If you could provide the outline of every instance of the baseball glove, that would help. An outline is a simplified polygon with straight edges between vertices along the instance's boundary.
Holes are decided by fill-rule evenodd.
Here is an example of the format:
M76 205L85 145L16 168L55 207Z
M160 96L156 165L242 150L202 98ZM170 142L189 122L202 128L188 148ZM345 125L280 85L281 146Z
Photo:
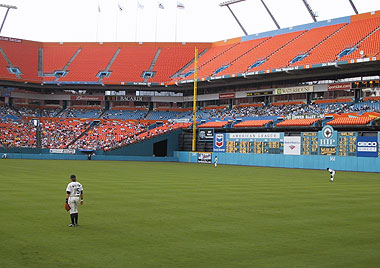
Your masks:
M68 211L71 209L68 203L65 203L64 206L67 212Z

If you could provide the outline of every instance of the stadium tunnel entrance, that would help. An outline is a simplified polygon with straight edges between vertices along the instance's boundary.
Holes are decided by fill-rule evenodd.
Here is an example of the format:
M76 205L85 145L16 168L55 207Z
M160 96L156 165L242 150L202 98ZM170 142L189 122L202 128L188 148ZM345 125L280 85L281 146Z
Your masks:
M153 144L153 155L157 157L167 157L167 148L168 140L166 139L161 141L160 141Z

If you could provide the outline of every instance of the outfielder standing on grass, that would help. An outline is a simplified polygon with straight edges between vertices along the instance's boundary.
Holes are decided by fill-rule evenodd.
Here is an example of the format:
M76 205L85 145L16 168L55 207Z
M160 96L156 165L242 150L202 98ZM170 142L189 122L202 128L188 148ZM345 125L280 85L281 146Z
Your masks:
M78 207L79 201L82 206L83 204L83 189L82 185L78 182L76 180L76 176L72 174L70 178L71 180L66 189L66 203L69 205L70 209L71 225L70 223L69 227L73 227L78 226Z

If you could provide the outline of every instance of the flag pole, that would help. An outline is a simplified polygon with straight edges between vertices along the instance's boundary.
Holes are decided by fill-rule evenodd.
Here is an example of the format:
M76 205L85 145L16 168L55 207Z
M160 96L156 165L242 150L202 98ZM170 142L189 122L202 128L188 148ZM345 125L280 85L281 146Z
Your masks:
M175 31L175 42L177 42L177 31L178 17L178 8L176 8L176 16Z
M157 29L158 15L159 9L158 7L156 13L155 28L155 42L157 42Z
M100 4L98 0L98 10L97 21L96 36L96 42L100 41L99 40L99 28L100 14L101 10L100 9Z
M137 30L138 26L137 28L138 22L138 13L139 9L137 4L136 9L136 16L135 31L135 42L137 42Z
M197 65L198 61L198 50L195 46L194 66L194 84L193 103L193 128L192 147L192 151L195 152L196 150L196 121L197 103L197 73L198 69Z

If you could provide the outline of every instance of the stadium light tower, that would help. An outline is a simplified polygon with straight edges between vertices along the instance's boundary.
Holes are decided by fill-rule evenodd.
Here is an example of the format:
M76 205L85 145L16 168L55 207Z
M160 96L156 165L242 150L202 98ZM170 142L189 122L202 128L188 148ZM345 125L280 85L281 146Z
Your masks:
M317 22L316 16L317 17L316 13L312 10L310 6L306 0L302 0L309 13L312 18L314 22Z
M3 4L0 4L0 7L7 8L7 10L3 19L2 23L0 27L0 34L2 30L6 19L10 9L17 9L17 7L15 6Z
M279 30L280 28L280 27L276 20L265 3L263 0L261 0L262 3L264 7L270 16L273 21L277 27Z
M246 35L248 35L246 31L234 13L231 9L229 5L234 4L240 2L247 1L245 0L228 0L230 1L223 2L218 5L221 7L226 6L229 10L237 22L244 33Z
M352 0L349 0L350 3L355 13L358 14L358 11Z

